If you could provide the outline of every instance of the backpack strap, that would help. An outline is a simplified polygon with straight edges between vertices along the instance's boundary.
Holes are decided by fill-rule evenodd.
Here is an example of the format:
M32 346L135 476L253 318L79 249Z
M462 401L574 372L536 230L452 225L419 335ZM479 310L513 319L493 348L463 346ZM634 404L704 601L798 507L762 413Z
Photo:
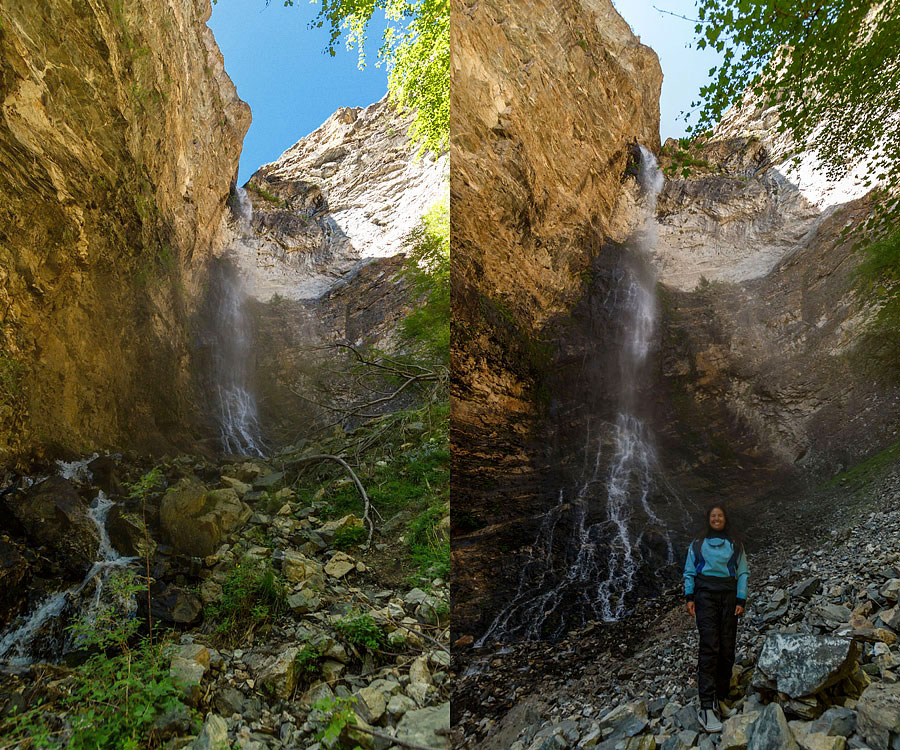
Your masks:
M696 573L702 573L702 571L705 566L705 561L702 555L702 539L695 539L692 543Z

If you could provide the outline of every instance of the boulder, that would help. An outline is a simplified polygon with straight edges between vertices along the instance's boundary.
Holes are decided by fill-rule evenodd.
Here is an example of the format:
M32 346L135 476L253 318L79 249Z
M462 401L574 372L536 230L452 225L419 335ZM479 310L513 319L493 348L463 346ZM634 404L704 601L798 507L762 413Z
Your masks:
M387 704L383 695L377 690L365 686L356 693L357 700L354 710L364 721L371 725L379 724L385 713Z
M761 712L757 711L750 711L750 712L739 714L732 717L723 722L723 728L718 746L719 750L744 750L747 746L749 729L759 717Z
M887 684L875 683L868 686L862 694L857 704L857 729L874 750L894 750L900 746L900 683Z
M325 580L323 574L323 568L322 564L294 550L286 550L282 562L282 571L289 582L305 584L314 588L323 588Z
M841 605L827 604L823 604L816 607L812 610L810 618L813 624L833 630L840 625L849 621L851 612L848 608Z
M821 579L817 578L808 578L797 583L789 589L788 593L791 597L806 600L810 599L814 594L818 593L821 588Z
M170 623L183 624L191 624L197 622L200 618L202 610L202 601L192 592L177 586L160 582L154 582L150 587L151 601L151 613L153 618ZM145 612L146 598L138 596L138 607Z
M787 594L784 590L780 589L775 591L762 613L763 622L771 622L777 620L787 612L790 604L790 600Z
M773 702L765 707L756 720L749 728L748 735L747 750L799 750L799 746L795 740L780 705Z
M210 660L210 653L206 647L198 644L189 644L172 649L170 653L171 657L169 674L181 685L189 702L196 704L200 696L200 684L203 677L209 668Z
M297 682L297 672L295 660L300 649L296 647L289 647L277 655L263 662L257 673L257 680L265 690L282 699L286 700L291 697Z
M856 712L838 705L827 710L817 719L810 724L810 733L821 733L832 736L850 737L856 730Z
M112 547L123 556L153 557L156 551L157 544L147 530L139 513L127 510L124 506L118 504L111 508L107 516L106 526Z
M325 566L324 570L329 575L339 579L341 578L356 568L356 562L344 553L338 551Z
M774 689L794 698L808 696L840 681L854 672L860 648L854 641L828 636L797 634L769 633L764 641L753 680L753 685L758 688Z
M221 479L222 484L234 490L239 497L243 499L247 492L251 491L251 485L247 484L236 478L227 476L222 476Z
M105 455L99 456L88 463L87 468L91 473L92 479L94 484L99 487L109 496L113 496L121 494L121 487L116 460L112 456Z
M647 705L644 701L636 701L618 706L603 716L600 720L600 728L611 728L612 732L606 737L606 741L623 739L637 735L647 727L649 715Z
M408 743L437 750L447 750L450 727L450 701L437 706L407 711L398 725L395 734L397 739Z
M6 504L25 529L32 547L46 546L51 557L58 561L66 573L74 577L82 577L96 559L100 541L99 528L89 515L89 505L77 492L72 482L61 477L52 476L24 491L13 493L6 498Z
M190 750L218 750L229 747L227 724L222 718L210 712L207 716L199 735L190 746Z
M184 478L165 493L160 506L160 521L164 531L176 552L197 557L205 557L213 554L225 535L234 531L244 524L251 514L250 508L241 501L235 491L230 488L208 491L203 484L194 478Z
M884 610L879 613L879 617L884 624L885 625L895 631L900 630L900 605L897 605L890 609Z
M885 583L879 590L880 595L885 599L890 602L896 603L900 597L900 578L892 578Z
M321 598L313 593L305 590L290 595L287 599L287 605L294 614L308 614L316 611L321 608L322 604Z

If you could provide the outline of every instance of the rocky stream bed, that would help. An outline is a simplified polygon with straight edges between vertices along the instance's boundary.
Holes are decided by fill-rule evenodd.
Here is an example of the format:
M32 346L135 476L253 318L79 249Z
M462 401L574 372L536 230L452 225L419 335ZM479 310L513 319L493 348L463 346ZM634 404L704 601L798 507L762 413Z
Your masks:
M76 671L89 653L66 626L104 611L114 619L146 621L148 597L157 638L168 641L164 655L184 703L155 716L149 747L276 749L281 748L358 747L382 750L403 747L447 748L450 721L447 581L425 569L412 579L404 544L409 512L381 521L371 549L363 549L366 533L358 514L329 515L324 488L315 494L295 489L303 450L270 459L213 460L187 456L161 462L158 489L148 494L145 505L129 491L149 467L133 457L105 456L67 465L55 476L19 479L2 500L8 520L0 537L0 585L5 625L0 641L0 721L43 704L42 725L49 728L55 747L66 747L79 710L65 700L77 689ZM241 571L271 571L281 599L253 605L271 607L271 616L250 610L250 619L230 629L225 623L241 590ZM117 599L111 571L95 570L98 555L131 574L139 586L149 571L151 586ZM318 705L351 706L354 717L338 736L318 742L333 712L314 708ZM36 623L35 612L56 596L60 603L54 616ZM106 497L115 499L98 525L89 516ZM2 748L35 746L30 739L4 737ZM368 627L373 640L364 644L353 624ZM351 481L347 478L331 478L330 488Z

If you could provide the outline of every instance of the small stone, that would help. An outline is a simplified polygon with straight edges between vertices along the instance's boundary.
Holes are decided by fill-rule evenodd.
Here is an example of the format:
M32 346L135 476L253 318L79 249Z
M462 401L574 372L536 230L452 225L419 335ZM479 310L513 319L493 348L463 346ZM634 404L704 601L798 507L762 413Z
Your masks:
M199 735L191 746L191 750L221 750L221 748L228 746L228 732L227 725L224 719L210 712L207 716Z
M361 688L356 694L357 702L354 709L358 715L368 723L373 725L379 723L386 710L386 702L384 697L380 692L369 687Z

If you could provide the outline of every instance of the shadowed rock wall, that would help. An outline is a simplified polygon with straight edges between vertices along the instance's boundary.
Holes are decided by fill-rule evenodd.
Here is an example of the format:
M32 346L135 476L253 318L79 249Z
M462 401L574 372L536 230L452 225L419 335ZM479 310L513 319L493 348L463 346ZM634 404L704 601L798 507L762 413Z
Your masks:
M454 624L465 629L484 622L516 579L509 551L531 537L528 517L542 510L541 465L547 457L538 437L549 401L539 385L553 358L545 327L553 317L568 312L583 292L591 261L616 228L614 214L633 141L659 150L659 97L662 75L656 55L635 37L609 1L516 3L493 0L453 4L451 52L451 189L453 322L452 359L453 520Z

